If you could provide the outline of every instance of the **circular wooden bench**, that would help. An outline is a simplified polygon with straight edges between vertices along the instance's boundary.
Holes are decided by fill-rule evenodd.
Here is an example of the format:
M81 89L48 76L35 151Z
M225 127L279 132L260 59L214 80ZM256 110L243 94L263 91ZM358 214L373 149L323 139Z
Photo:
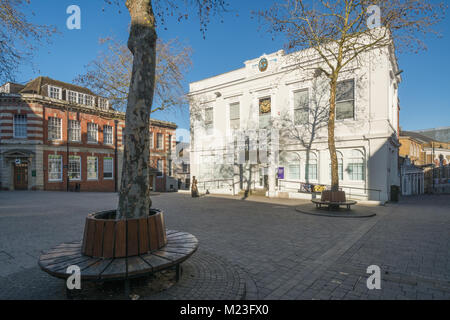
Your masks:
M310 200L317 206L315 207L320 209L323 206L327 206L328 210L331 210L333 207L338 208L341 206L346 206L348 211L349 210L350 210L352 205L356 205L357 203L356 201L348 200L346 198L345 192L341 191L334 191L324 190L321 195L321 199L320 200L316 199Z
M358 203L355 201L335 202L329 201L325 201L313 199L312 201L315 205L316 203L316 208L322 208L322 205L327 207L330 211L333 206L341 207L339 206L346 206L348 211L349 210L350 210L352 205L356 205Z
M198 249L198 241L196 237L188 233L170 230L167 230L167 243L164 247L135 256L118 258L98 258L87 256L82 254L82 242L80 241L60 244L48 251L41 254L38 263L41 269L51 275L63 279L67 279L71 274L66 273L67 268L72 265L78 266L81 272L80 276L82 281L94 281L125 280L146 275L172 267L176 267L177 282L181 274L180 264L191 256Z

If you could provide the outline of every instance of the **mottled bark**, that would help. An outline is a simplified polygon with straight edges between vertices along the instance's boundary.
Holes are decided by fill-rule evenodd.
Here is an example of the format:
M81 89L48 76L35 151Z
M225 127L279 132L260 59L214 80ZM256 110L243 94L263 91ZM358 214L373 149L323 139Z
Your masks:
M131 27L128 46L133 55L133 67L127 106L123 164L121 185L117 219L137 218L148 215L151 204L150 196L149 169L150 147L149 138L150 113L153 100L155 81L156 55L156 44L157 36L155 28L155 19L150 0L129 0L125 3L131 15Z
M337 76L332 76L330 80L330 93L329 108L328 131L328 144L331 162L331 187L332 191L339 191L339 186L338 163L335 142L335 129L336 107L336 96L337 80Z

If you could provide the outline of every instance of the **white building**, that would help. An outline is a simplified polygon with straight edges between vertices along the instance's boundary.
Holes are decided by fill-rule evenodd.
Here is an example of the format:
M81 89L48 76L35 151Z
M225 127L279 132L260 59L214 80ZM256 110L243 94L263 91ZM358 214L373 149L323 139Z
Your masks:
M424 192L424 170L412 164L408 156L406 156L403 163L400 168L401 172L401 189L402 195L407 196L423 194Z
M199 191L236 194L243 190L259 190L271 197L311 198L310 186L317 191L331 184L330 161L327 138L327 117L328 91L326 78L316 72L318 59L309 48L297 53L285 54L283 50L244 62L243 68L190 84L191 142L191 176L197 176ZM362 200L389 201L390 185L400 185L398 167L398 123L399 111L398 86L401 81L395 55L391 48L374 50L362 56L358 64L349 65L342 73L338 87L337 117L335 134L339 166L340 186L353 198ZM249 148L247 152L238 150L242 143ZM270 134L251 131L265 128ZM260 145L255 150L251 145ZM268 153L263 152L267 144Z

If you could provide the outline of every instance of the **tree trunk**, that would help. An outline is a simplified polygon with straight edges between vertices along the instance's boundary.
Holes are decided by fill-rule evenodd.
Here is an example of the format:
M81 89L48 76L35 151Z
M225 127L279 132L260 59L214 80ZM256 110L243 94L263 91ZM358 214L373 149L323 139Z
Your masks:
M331 191L338 191L339 189L338 161L337 158L335 142L335 130L336 108L336 96L337 80L337 76L333 75L330 80L330 97L329 106L330 104L328 127L328 144L331 162Z
M124 150L122 175L117 218L122 219L136 218L148 215L151 206L149 176L150 144L149 145L150 113L154 94L156 59L156 44L157 36L155 28L155 19L152 8L151 0L127 0L126 4L131 17L131 28L128 42L128 46L133 55L133 66L126 113Z

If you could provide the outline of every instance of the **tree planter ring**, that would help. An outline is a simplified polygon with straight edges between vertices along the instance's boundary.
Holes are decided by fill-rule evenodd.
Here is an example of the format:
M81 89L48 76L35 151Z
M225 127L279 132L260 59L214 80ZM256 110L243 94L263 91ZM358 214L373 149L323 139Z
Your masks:
M136 256L160 249L167 244L167 238L163 215L163 211L158 209L150 209L147 217L123 220L116 220L116 211L114 210L99 212L88 215L86 219L84 233L81 250L83 255L96 258L103 258L105 259L131 257Z

